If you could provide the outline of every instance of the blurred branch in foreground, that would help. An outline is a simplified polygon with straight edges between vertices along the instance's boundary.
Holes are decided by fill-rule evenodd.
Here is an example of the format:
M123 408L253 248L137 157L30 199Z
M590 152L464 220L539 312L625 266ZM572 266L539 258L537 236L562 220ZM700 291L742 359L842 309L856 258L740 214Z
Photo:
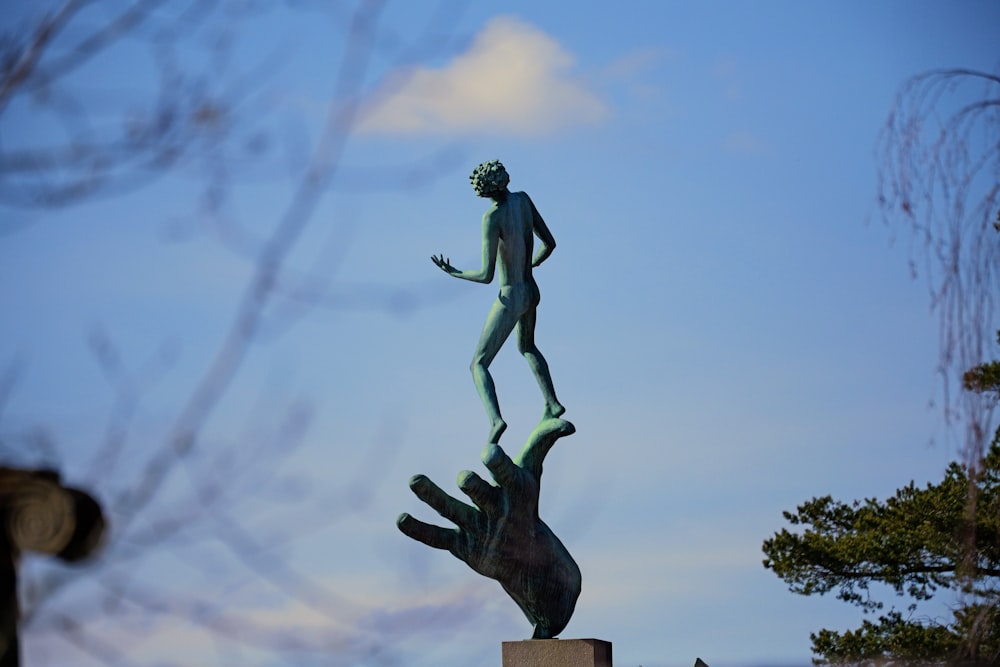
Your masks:
M209 362L190 383L161 438L140 443L132 428L148 392L174 366L176 353L166 346L139 368L129 367L111 336L98 328L90 339L91 351L113 391L114 402L103 441L93 448L79 475L103 502L113 533L101 556L79 572L39 563L22 581L22 631L38 639L36 665L73 655L74 663L111 665L166 664L174 657L155 648L163 624L176 621L189 627L227 662L306 665L395 664L384 627L358 625L377 611L369 602L349 599L291 563L287 552L298 538L329 527L356 508L369 469L337 470L319 498L309 482L281 469L308 431L313 409L299 396L283 405L254 406L247 419L255 425L249 434L207 438L206 430L248 360L276 331L283 336L309 309L350 304L353 290L368 289L386 310L420 301L393 287L332 285L333 270L296 269L290 258L342 170L345 151L362 109L372 109L385 94L384 77L398 65L448 49L460 2L441 2L422 27L408 24L406 37L382 28L386 2L362 0L347 13L342 5L320 11L342 53L330 70L329 108L299 167L289 171L290 195L264 232L239 248L252 267L240 293L233 295L234 313ZM268 78L280 68L281 57L263 54L253 66L237 68L240 28L268 13L316 10L310 3L155 0L99 3L68 0L39 16L28 14L0 40L0 120L33 130L0 134L0 205L43 212L138 188L170 171L195 165L208 176L201 198L211 224L243 164L261 157L268 145L268 105L261 102ZM44 425L0 428L0 460L33 465L60 463L61 449ZM423 163L385 171L406 174L401 186L423 183L448 154L437 152ZM473 622L466 600L445 600L423 605L424 618L458 609L455 622ZM85 88L76 77L86 68L106 69L107 91ZM368 467L392 454L392 437L374 445L361 464ZM132 57L140 73L115 88L120 65ZM0 384L0 406L16 385L17 363ZM229 220L229 238L247 239L238 221ZM354 178L384 183L370 167ZM18 231L16 224L0 223L0 233Z

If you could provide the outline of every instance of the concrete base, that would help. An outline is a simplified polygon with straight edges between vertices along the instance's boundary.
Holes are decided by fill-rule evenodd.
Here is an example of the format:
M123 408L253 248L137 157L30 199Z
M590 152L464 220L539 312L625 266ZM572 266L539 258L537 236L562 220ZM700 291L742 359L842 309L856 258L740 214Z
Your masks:
M612 643L597 639L540 639L508 642L502 642L502 667L612 667Z

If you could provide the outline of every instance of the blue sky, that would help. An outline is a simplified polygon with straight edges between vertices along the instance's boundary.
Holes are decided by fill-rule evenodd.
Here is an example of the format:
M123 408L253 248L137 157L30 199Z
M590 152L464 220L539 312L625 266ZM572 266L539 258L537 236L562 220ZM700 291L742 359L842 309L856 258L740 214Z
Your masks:
M936 67L997 68L995 2L652 2L548 4L514 1L465 5L441 48L399 67L390 39L368 73L377 104L365 107L343 157L346 169L317 207L284 266L285 281L306 275L348 299L270 320L203 430L199 454L241 439L263 439L300 397L311 406L312 420L299 448L282 459L282 471L318 482L321 522L288 548L297 567L349 600L336 632L381 637L395 663L408 666L497 665L500 642L528 636L528 626L503 591L450 556L406 540L393 524L400 511L435 519L407 490L408 477L421 471L449 490L458 471L476 468L488 426L467 368L495 288L447 279L428 259L442 252L461 268L476 267L483 202L468 187L467 173L482 160L500 158L511 173L511 188L529 192L559 244L536 274L542 293L537 338L576 433L551 452L543 481L542 516L574 554L584 574L584 591L564 637L597 637L613 642L616 665L687 666L699 655L711 665L808 664L810 631L860 626L862 613L835 600L797 597L761 565L761 542L782 527L782 512L815 495L882 498L906 482L935 480L955 453L929 403L938 397L936 326L925 283L909 275L907 241L882 225L876 207L876 141L899 86L908 76ZM240 27L230 73L280 54L257 96L280 157L234 160L226 203L214 221L198 208L206 173L194 162L139 189L60 210L3 209L8 226L0 241L0 360L20 369L0 423L8 434L42 425L55 443L59 462L71 482L103 484L95 493L111 498L128 480L85 473L118 403L86 342L97 330L111 339L142 390L121 470L135 469L164 438L228 329L261 243L293 196L285 164L318 138L340 52L337 10L272 11ZM541 414L541 397L525 364L510 345L492 367L509 429L500 444L516 452ZM89 102L111 104L151 85L149 65L126 45L76 72L73 83ZM206 664L254 664L255 654L217 653L196 629L163 617L133 656L193 656ZM22 99L9 109L0 132L8 148L53 137L52 124ZM376 188L362 168L414 164L440 150L433 172L412 187ZM322 621L298 603L253 604L234 596L262 621L307 626ZM179 560L153 558L138 575L184 587L206 585ZM405 38L427 13L422 3L389 3L381 26ZM56 664L67 647L48 636L27 639L28 653ZM371 494L336 496L362 483ZM165 492L184 494L182 479Z

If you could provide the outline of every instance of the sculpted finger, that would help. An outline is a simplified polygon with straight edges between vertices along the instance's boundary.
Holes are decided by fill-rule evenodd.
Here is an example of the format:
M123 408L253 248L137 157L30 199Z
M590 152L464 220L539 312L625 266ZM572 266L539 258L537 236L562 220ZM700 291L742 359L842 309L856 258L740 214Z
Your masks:
M521 476L525 472L515 465L499 445L489 443L483 451L482 460L500 486L509 490L519 490L521 485Z
M515 463L532 474L536 480L540 480L542 472L544 459L549 451L558 439L575 433L575 425L565 420L556 418L542 421L530 435L524 448L516 458Z
M401 532L413 539L433 548L451 551L457 546L460 532L456 529L448 529L426 523L414 518L406 513L402 513L397 520L397 525Z
M424 475L417 475L410 479L410 487L418 498L430 506L443 517L463 528L469 528L475 525L476 515L476 510L468 505L452 497L446 493Z
M458 487L483 511L492 516L498 514L502 500L502 494L500 490L487 482L474 472L464 471L459 474L457 481Z

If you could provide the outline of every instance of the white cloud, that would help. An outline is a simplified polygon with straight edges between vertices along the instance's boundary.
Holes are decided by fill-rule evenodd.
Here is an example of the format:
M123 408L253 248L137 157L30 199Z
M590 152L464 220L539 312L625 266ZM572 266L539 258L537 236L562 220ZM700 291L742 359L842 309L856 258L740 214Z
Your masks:
M400 76L405 78L398 90L386 89L383 100L367 113L359 127L362 132L397 134L479 132L537 135L573 126L593 124L608 116L609 110L599 97L571 73L576 58L544 32L517 17L494 17L476 37L468 50L440 69L421 67Z

